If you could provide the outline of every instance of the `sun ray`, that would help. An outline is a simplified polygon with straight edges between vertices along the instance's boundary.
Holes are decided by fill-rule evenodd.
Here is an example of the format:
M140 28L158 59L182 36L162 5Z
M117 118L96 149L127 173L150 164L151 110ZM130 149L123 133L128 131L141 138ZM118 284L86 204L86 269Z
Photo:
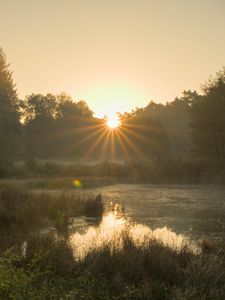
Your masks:
M116 159L116 155L115 140L115 131L111 131L110 134L111 148L111 154L112 160L115 160Z
M84 160L88 159L91 154L95 149L106 134L107 133L107 129L105 128L104 128L102 133L101 134L95 142L93 145L92 143L92 145L88 151L88 152L85 153L82 159L83 162Z
M105 128L103 125L102 127L95 131L90 134L89 134L77 142L76 142L68 149L66 151L66 148L63 154L64 154L64 155L74 150L79 146L83 145L86 141L87 142L103 131L105 130Z
M131 156L128 151L126 146L120 135L119 131L116 131L115 134L118 139L119 144L124 155L124 157L126 157L129 161L131 158Z
M119 131L121 135L128 144L133 151L138 155L141 155L139 156L143 158L144 156L145 158L145 154L129 139L127 135L124 134L121 130L121 128Z
M141 124L137 124L127 123L123 126L133 128L141 130L144 130L148 129L146 130L150 129L155 132L158 132L159 130L157 126L153 126L148 124L148 125Z
M110 132L111 131L107 130L106 136L105 138L105 142L104 140L102 148L98 156L98 160L100 158L105 159L106 157L107 148L109 148L109 144Z
M149 139L140 134L137 133L128 128L124 127L120 130L123 130L132 135L138 138L138 139L150 144L153 144L153 142Z
M128 128L124 127L120 129L123 130L127 132L140 140L141 140L160 150L161 150L161 147L155 143L151 140L147 138L142 135L135 132Z
M99 128L103 126L103 124L95 124L91 125L86 125L79 128L67 128L62 130L60 129L56 132L58 133L54 132L54 133L50 138L49 135L46 139L46 141L49 142L54 141L61 138L64 138L75 135L78 133L83 133L81 132L90 131ZM45 139L43 140L44 142L45 140Z
M79 146L81 145L87 141L92 138L96 135L100 133L106 129L102 127L101 128L96 131L95 131L89 135L83 138L75 144L77 145L75 146Z

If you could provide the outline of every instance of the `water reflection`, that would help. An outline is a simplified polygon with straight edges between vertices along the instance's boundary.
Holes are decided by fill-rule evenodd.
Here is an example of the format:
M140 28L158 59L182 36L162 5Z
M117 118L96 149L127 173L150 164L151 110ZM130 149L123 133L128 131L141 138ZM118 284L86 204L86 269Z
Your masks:
M224 186L220 186L174 185L160 185L120 184L118 185L108 186L96 189L96 192L101 193L106 204L112 201L118 202L123 201L126 209L126 215L138 223L144 224L148 226L152 229L161 228L165 226L178 233L184 234L194 240L202 239L203 236L209 239L224 241L225 231L225 191Z
M98 226L89 226L85 231L72 233L70 237L70 242L74 250L75 257L81 259L85 257L90 251L101 248L105 245L111 246L113 249L118 248L118 249L123 247L123 238L125 234L132 239L137 246L144 247L147 243L152 241L153 239L163 243L165 245L173 248L179 250L186 246L196 253L197 248L188 238L181 234L177 234L166 227L160 228L153 230L149 227L141 224L133 223L128 219L124 217L123 213L124 209L119 203L110 203L111 209L103 216L102 221Z

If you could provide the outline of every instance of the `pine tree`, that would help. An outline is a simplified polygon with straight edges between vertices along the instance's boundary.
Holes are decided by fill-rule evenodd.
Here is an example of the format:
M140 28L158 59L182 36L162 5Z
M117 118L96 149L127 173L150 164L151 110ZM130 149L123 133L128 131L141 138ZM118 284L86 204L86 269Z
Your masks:
M20 115L18 109L18 99L16 90L15 85L12 78L12 73L9 69L9 64L7 63L6 56L1 47L0 50L0 158L4 158L13 157L18 154L21 148L21 132Z

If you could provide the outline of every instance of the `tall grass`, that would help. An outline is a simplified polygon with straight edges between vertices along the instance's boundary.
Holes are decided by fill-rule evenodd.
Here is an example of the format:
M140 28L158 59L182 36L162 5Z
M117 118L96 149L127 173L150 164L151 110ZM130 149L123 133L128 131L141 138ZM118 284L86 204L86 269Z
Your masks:
M0 187L0 236L1 238L0 251L3 250L12 245L18 240L19 245L23 239L27 239L30 233L37 232L44 228L51 226L54 226L60 233L67 232L70 218L83 215L101 218L104 209L101 195L73 193L65 192L50 193L48 192L33 192L12 186Z
M71 247L65 240L55 239L51 236L36 236L36 240L31 243L27 250L27 255L23 257L16 255L11 251L4 254L0 261L0 299L7 299L110 299L134 299L179 300L187 299L194 300L212 300L210 299L221 300L225 299L225 255L223 247L213 248L209 251L195 254L186 247L175 250L154 239L146 241L142 247L138 246L132 239L126 231L120 238L123 242L123 248L116 248L107 243L100 248L93 250L82 260L74 260Z

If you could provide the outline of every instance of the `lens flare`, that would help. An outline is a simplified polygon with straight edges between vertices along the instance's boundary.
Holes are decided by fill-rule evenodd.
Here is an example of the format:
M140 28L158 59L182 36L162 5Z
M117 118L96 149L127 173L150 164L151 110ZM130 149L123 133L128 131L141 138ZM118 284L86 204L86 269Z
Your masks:
M74 187L77 188L81 188L82 186L82 184L80 180L78 179L76 179L72 181Z

